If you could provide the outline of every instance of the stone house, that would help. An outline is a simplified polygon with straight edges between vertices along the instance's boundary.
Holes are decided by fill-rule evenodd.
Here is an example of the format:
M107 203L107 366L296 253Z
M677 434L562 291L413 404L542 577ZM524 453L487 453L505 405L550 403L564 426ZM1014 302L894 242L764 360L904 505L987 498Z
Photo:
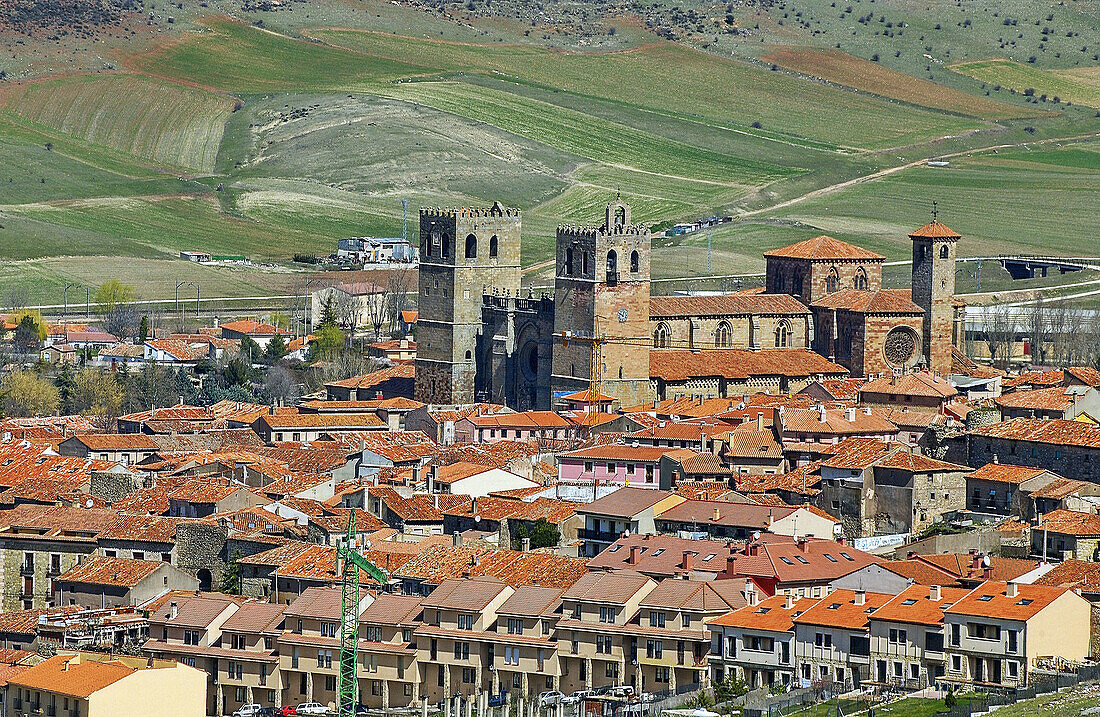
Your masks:
M1055 560L1075 559L1089 561L1100 561L1100 515L1089 513L1059 509L1041 516L1040 524L1031 531L1032 555Z
M151 437L139 434L87 434L70 437L59 444L59 453L64 456L72 456L119 463L126 465L136 465L161 449L160 445Z
M56 596L55 600L58 605L77 605L94 610L125 606L142 605L167 590L197 590L198 579L165 562L93 556L55 577Z
M1005 462L1041 468L1071 479L1100 483L1100 428L1092 424L1072 420L1017 418L985 426L969 432L967 440L968 465L979 466L992 461L994 456Z
M1052 480L1059 477L1043 468L1005 464L1000 463L994 455L994 460L971 471L966 478L967 501L966 506L968 510L999 515L1021 515L1018 494L1021 485L1026 481L1039 477L1048 477Z

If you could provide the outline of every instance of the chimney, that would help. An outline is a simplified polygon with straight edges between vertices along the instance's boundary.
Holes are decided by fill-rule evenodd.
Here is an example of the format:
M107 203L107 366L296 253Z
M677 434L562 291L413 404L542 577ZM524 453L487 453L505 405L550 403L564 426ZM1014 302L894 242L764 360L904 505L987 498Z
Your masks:
M941 589L939 585L932 585L929 589L929 599L933 602L939 602L941 599Z
M693 570L693 561L694 553L691 551L683 551L682 570L689 571Z
M765 525L770 528L774 520L773 509L769 507L768 514Z
M433 508L439 511L440 507L439 493L432 493L433 503Z
M169 609L169 619L175 619L178 614L178 605L176 601L171 601Z
M637 545L630 546L630 550L628 558L628 564L634 565L638 563L641 551L641 546Z
M995 465L999 463L999 459L997 454L993 454L992 461Z
M847 540L846 536L842 535L837 537L836 541L838 545L842 546L847 546Z
M756 427L757 431L764 431L764 419L762 411L757 414L756 419Z
M476 517L478 515L477 506L477 497L473 496L471 499L471 515Z
M453 547L461 547L463 543L462 534L458 531L454 531L453 536Z
M854 422L855 420L856 411L854 407L850 407L845 409L845 419L849 422Z
M800 552L807 553L809 550L809 541L806 537L801 538L797 539L796 544Z
M749 606L753 606L757 604L758 598L755 585L751 579L746 579L744 593Z
M784 604L784 608L788 610L793 609L795 600L793 594L787 593L785 597Z
M1006 597L1011 598L1016 598L1018 594L1018 588L1017 583L1013 581L1006 582Z
M868 415L869 416L872 414L871 407L866 405L863 409L863 411L864 415Z
M419 483L420 479L421 471L420 465L415 465L412 469L412 481L414 484ZM434 491L434 485L433 488Z
M971 553L971 566L973 570L979 570L982 566L982 556L975 551Z
M521 551L526 553L530 551L530 537L525 537L521 539Z
M992 580L994 572L993 567L989 566L983 569L982 573L983 579L988 580Z
M863 590L857 590L854 594L854 604L858 606L864 605L866 601L866 592Z
M826 410L824 406L818 406L818 418L820 423L826 423Z
M712 520L716 522L720 520L720 512L719 508L715 505L712 516Z

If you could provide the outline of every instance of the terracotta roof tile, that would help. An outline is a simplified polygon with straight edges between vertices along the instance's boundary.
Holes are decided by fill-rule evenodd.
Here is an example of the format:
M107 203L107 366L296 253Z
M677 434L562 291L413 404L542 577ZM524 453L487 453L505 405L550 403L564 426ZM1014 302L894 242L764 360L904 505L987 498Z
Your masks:
M1046 444L1093 448L1100 448L1100 427L1078 421L1057 419L1044 420L1040 419L1016 418L975 429L972 434L986 437L1038 442Z
M133 588L154 573L164 563L152 561L105 557L92 555L84 563L76 565L57 577L58 581L72 583Z
M870 291L847 288L827 295L815 302L814 306L830 309L850 311L855 313L872 314L923 314L924 310L912 301L911 291L906 289L885 289Z
M958 239L962 236L936 220L933 221L923 226L908 235L911 237L926 238L935 238Z
M764 294L758 295L726 294L717 296L651 296L649 306L651 320L684 316L705 316L710 317L764 315L800 315L809 314L810 310L792 296L785 294Z
M822 599L792 621L796 624L804 624L852 630L863 630L868 627L871 614L895 596L887 593L868 592L864 594L863 604L858 604L856 590L838 589Z
M1040 577L1033 583L1036 585L1070 589L1093 593L1100 592L1100 563L1073 559L1068 559L1057 565L1051 570Z
M949 398L958 394L957 390L944 378L925 372L912 372L900 376L882 377L866 382L860 389L861 400L866 400L866 394L873 393L891 395L903 395L939 398Z
M876 253L826 235L820 235L788 246L764 252L764 257L772 257L815 260L839 259L844 260L861 260L877 262L885 261L885 257Z
M943 611L968 594L970 589L958 587L940 587L940 600L931 600L931 586L919 584L910 586L884 604L872 615L872 619L912 624L929 625L943 624Z
M1017 594L1013 597L1007 596L1007 583L990 580L981 584L945 611L949 614L985 617L1013 620L1028 620L1064 594L1069 591L1065 588L1049 587L1044 585L1020 584L1016 586Z
M1100 535L1100 515L1062 509L1058 509L1045 514L1042 519L1041 527L1050 532L1069 535L1092 537Z
M135 673L135 669L126 666L120 662L111 660L106 656L90 659L82 655L56 655L9 678L9 685L30 689L67 695L83 699Z
M591 572L585 574L563 593L563 599L587 602L624 604L651 582L650 578L640 574L624 572Z
M754 605L744 607L708 621L708 625L784 633L790 632L794 626L794 619L820 601L817 599L805 597L795 598L786 595L775 595L765 599ZM787 597L791 597L791 607L787 606Z
M730 379L745 379L756 376L783 376L794 377L847 375L846 369L807 349L764 349L753 351L738 349L717 349L701 350L679 349L654 349L649 354L650 376L672 382L680 382L690 378L718 376Z
M538 552L527 553L476 546L457 546L433 545L397 570L396 577L419 580L429 584L439 584L447 579L468 575L472 577L482 575L496 578L513 587L529 584L563 588L573 584L586 570L585 561L579 559Z
M968 476L968 480L978 480L1018 485L1027 480L1047 472L1046 469L997 463L988 463L983 466L972 471Z
M1018 390L1004 394L994 399L996 405L1004 409L1038 410L1063 412L1072 408L1080 397L1080 393L1070 388L1056 386L1052 387L1026 390Z

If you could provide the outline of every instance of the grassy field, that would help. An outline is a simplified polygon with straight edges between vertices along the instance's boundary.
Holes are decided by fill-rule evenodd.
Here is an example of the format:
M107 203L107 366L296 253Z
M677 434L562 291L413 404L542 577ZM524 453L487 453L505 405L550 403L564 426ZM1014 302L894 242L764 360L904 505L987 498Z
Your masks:
M1100 68L1093 68L1070 70L1045 70L1004 59L993 59L952 65L952 70L969 75L989 84L997 84L1023 94L1030 89L1035 96L1046 95L1050 98L1058 97L1062 102L1070 102L1100 109Z
M88 142L116 149L165 166L202 171L212 171L217 156L225 123L234 109L235 101L229 97L185 86L171 85L138 75L114 74L79 76L17 85L0 93L0 110L11 111L27 122L45 126Z
M836 50L809 48L790 48L765 55L762 59L776 64L782 67L870 93L912 104L958 114L989 119L1002 119L1038 116L1040 111L979 97L926 80L913 77L875 62L859 58Z

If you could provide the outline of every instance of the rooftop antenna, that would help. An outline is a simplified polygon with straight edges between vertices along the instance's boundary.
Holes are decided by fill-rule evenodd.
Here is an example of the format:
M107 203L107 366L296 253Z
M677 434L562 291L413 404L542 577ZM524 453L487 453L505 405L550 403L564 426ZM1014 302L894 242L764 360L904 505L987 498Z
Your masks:
M937 201L933 199L932 206L932 219L933 223L937 223L938 214Z

